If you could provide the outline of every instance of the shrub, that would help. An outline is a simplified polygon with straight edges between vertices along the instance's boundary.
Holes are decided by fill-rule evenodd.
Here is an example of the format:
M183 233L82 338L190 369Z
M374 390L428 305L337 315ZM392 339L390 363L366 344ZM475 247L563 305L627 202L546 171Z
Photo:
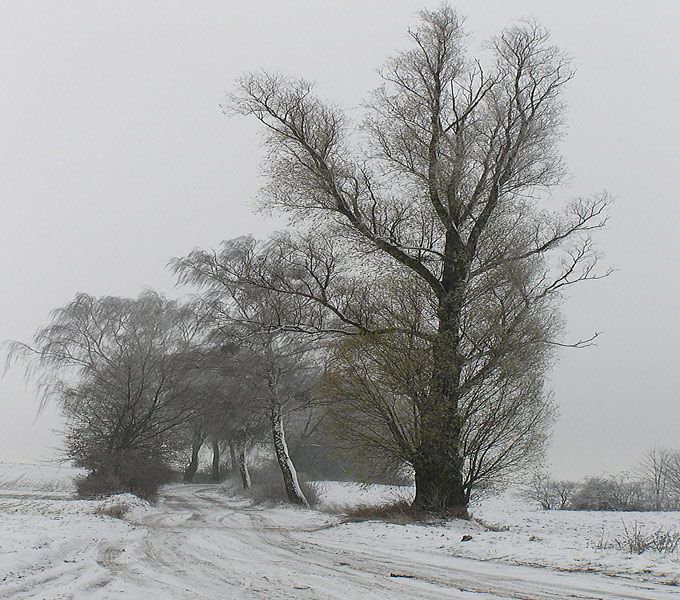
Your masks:
M624 511L645 511L653 508L648 495L642 482L628 480L624 477L617 478L611 476L607 477L593 477L586 479L584 483L573 496L569 502L569 508L576 510Z
M93 499L96 498L101 498L119 493L123 491L123 485L119 478L111 474L97 473L93 472L84 477L78 478L76 482L77 495L81 498Z
M622 536L614 540L614 546L630 553L641 554L648 550L667 553L675 552L680 545L680 533L673 530L665 531L661 529L655 531L651 533L645 533L640 525L637 521L630 527L623 523L624 532Z
M562 480L557 480L553 479L543 472L538 471L534 475L531 482L525 491L527 497L538 502L544 510L565 510L569 505L571 499L578 487L575 482Z
M299 482L303 493L311 508L318 506L327 488L321 482L309 481L303 478Z
M580 484L574 482L555 480L543 471L537 471L524 490L526 497L539 503L544 510L561 509L596 511L652 511L673 509L680 506L680 496L676 496L657 481L647 476L632 478L625 474L618 476L606 475L588 478Z
M259 504L268 502L277 503L289 503L283 482L279 482L265 482L251 485L249 489L244 491L245 494ZM321 483L308 481L299 478L300 487L310 507L314 507L318 505L323 494L323 487Z
M174 480L174 473L159 456L138 451L127 451L123 452L112 452L106 460L100 460L100 467L76 482L78 496L82 498L95 498L113 495L119 493L129 492L141 498L151 501L156 499L160 486Z

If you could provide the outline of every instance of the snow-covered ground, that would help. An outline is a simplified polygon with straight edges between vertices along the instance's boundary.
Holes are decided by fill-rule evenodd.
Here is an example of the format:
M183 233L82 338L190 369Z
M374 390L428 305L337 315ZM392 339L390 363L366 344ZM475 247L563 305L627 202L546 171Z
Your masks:
M432 525L401 525L378 522L344 523L342 515L293 508L252 506L233 486L175 485L166 487L156 507L127 497L105 501L70 500L69 469L0 464L0 598L74 599L284 599L340 599L455 598L482 600L505 598L540 599L590 598L668 600L680 597L680 556L647 552L639 556L605 547L635 521L647 530L679 528L678 513L648 513L642 514L542 512L511 493L473 506L474 515L497 532L475 522L454 522ZM377 485L364 489L354 484L325 483L324 506L366 504L410 492L403 489ZM123 519L109 517L102 512L121 502L130 506Z
M669 553L645 552L639 555L625 552L616 547L637 529L648 534L659 530L680 535L680 512L626 512L544 511L517 492L510 492L471 505L472 521L454 521L441 525L395 525L377 522L355 523L336 527L339 534L354 537L360 529L362 536L376 538L390 545L398 543L440 550L445 553L482 560L492 560L506 563L545 567L565 571L598 572L613 576L660 582L670 586L680 586L680 551ZM391 486L371 486L367 488L351 483L325 482L326 494L321 508L336 510L344 506L377 503L383 499L412 498L412 490ZM464 535L472 536L471 540L460 542Z
M52 464L20 464L0 462L0 494L23 493L30 495L53 495L71 496L75 490L74 479L84 472L66 465Z

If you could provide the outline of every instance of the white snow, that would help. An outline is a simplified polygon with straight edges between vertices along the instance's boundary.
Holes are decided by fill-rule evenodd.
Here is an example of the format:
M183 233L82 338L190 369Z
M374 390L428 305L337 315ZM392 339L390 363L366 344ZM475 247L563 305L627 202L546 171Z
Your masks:
M470 598L476 600L507 598L542 599L588 598L669 600L680 596L680 558L674 553L669 555L647 552L639 556L601 546L603 535L611 541L622 534L622 522L637 521L648 530L678 528L678 513L601 513L543 512L511 493L473 505L474 516L508 531L492 531L475 521L401 525L379 522L344 523L341 515L284 506L264 508L239 495L236 486L176 485L166 486L157 505L153 506L126 494L104 501L73 500L68 496L70 471L20 465L0 465L0 598L25 599L211 599L290 598L313 599ZM412 492L405 488L325 482L324 506L368 503ZM123 502L129 509L121 520L101 514L102 509ZM462 535L472 535L472 540L461 542Z
M352 508L364 505L369 505L397 501L401 499L411 500L413 496L413 489L405 486L387 485L363 485L358 483L346 482L323 481L316 483L321 491L321 500L319 504L320 509L332 512L340 512L344 509Z
M7 493L11 490L15 493L24 493L32 495L48 494L53 495L71 495L75 490L74 478L85 474L82 470L74 468L68 465L50 464L20 464L0 462L0 489Z
M557 569L565 571L600 572L608 575L654 581L680 586L680 553L659 553L648 551L640 555L628 553L613 547L637 526L648 534L658 530L680 533L680 512L625 512L546 511L513 491L472 504L470 509L473 521L454 521L441 525L396 525L382 522L354 523L336 528L340 536L380 539L381 544L415 546L456 556ZM396 486L372 486L365 488L357 484L333 482L324 482L330 488L321 504L323 508L353 507L362 504L380 503L398 498L412 498L413 489ZM465 543L460 541L465 534L473 538Z

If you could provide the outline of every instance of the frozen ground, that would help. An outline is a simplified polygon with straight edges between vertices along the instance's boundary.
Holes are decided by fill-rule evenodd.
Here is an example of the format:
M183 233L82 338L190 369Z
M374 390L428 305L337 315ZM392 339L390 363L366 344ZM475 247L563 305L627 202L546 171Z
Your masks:
M340 515L283 507L254 507L228 486L176 485L166 487L157 507L121 498L132 505L124 520L95 513L103 502L70 500L69 470L0 464L0 598L25 599L260 599L406 599L419 598L488 600L493 599L630 599L669 600L680 597L680 557L651 553L635 556L601 546L622 534L623 523L637 521L648 530L678 528L677 513L631 514L540 512L514 496L488 500L474 507L475 516L508 531L492 531L475 522L455 522L437 525L397 525L374 522L344 523ZM365 490L350 484L328 483L325 495L325 505L367 502L407 491L378 486ZM464 534L473 538L462 543Z

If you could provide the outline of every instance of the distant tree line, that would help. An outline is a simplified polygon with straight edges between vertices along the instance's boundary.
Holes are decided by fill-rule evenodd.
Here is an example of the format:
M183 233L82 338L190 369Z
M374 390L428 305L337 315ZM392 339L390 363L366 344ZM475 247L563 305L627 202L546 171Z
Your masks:
M615 511L647 511L680 510L680 450L664 447L656 447L647 451L644 457L631 473L625 473L617 476L605 475L590 477L581 482L558 480L551 477L544 471L536 471L526 490L528 497L536 501L546 510L592 510Z

